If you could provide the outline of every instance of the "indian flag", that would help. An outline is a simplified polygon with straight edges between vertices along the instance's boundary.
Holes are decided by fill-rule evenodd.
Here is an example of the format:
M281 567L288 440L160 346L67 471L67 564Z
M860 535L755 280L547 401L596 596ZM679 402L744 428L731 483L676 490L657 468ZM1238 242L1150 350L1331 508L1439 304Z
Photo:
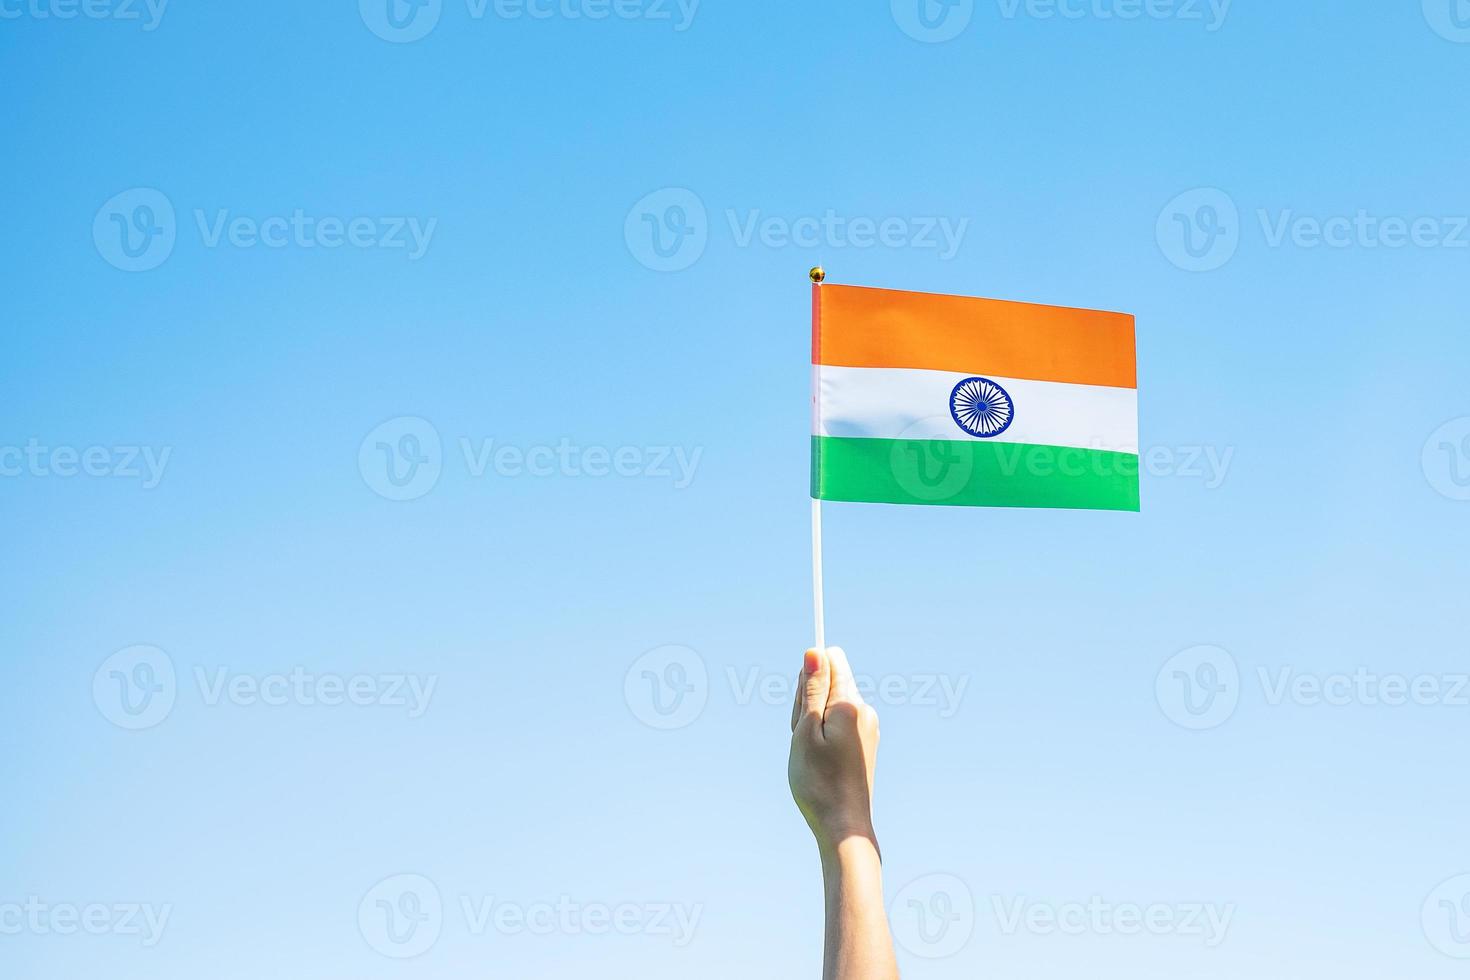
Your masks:
M1136 360L1133 316L1126 314L973 298L837 285L813 285L813 347L812 497L822 500L973 506L1072 508L1139 511Z

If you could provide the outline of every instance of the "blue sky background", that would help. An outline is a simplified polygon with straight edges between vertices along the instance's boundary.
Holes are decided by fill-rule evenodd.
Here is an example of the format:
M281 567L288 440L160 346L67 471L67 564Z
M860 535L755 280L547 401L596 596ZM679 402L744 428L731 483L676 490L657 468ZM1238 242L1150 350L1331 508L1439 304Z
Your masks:
M444 0L396 35L377 3L169 4L159 20L58 16L66 0L0 0L0 56L13 83L0 112L6 234L0 237L0 528L2 532L0 972L22 978L814 977L820 957L821 891L813 846L785 791L786 689L810 635L807 484L809 265L824 262L833 281L1126 310L1138 315L1144 504L1141 515L827 506L828 630L863 674L888 679L877 818L906 977L1460 977L1470 952L1470 790L1462 751L1470 713L1464 595L1470 539L1470 291L1463 94L1470 70L1470 10L1443 2L1167 7L1128 20L1128 0L1013 7L998 0L926 10L948 41L917 27L916 8L881 2L704 0L692 14L638 0L597 21L583 0L536 19ZM435 223L426 248L213 245L198 223L300 212L387 233L396 217ZM824 218L968 223L958 248L744 242L750 220ZM218 677L261 680L296 669L383 694L404 674L435 685L426 710L209 696ZM168 906L168 927L152 947L122 926L68 936L6 916L33 896L47 905ZM1112 906L1162 906L1178 927L1161 935L1005 926L1015 902L1059 913L1095 897ZM625 910L628 934L472 928L464 898L531 913L541 903ZM1357 672L1429 682L1432 703L1394 705L1358 691L1336 706L1272 693L1278 677L1330 679ZM140 645L177 690L137 731L112 686L117 652ZM444 907L403 944L374 931L409 874L426 877ZM462 445L569 448L577 468L474 473ZM173 211L171 252L155 237L132 273L115 229L161 197ZM394 490L371 432L418 456L438 479ZM673 226L692 195L671 271L660 271L642 215ZM587 448L626 449L632 476L587 476ZM1216 944L1182 925L1194 903L1231 912ZM169 455L155 486L127 473L127 446ZM1362 213L1341 247L1311 244L1310 224ZM1382 247L1379 221L1424 219L1417 243ZM100 448L95 475L70 475L56 449ZM664 446L698 459L687 485L656 465ZM691 942L669 934L660 907L698 911Z

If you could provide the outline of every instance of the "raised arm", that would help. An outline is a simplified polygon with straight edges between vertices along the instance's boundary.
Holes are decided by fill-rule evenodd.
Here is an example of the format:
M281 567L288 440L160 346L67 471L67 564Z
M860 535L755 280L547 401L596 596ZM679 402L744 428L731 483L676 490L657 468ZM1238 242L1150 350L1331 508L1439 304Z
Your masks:
M879 734L877 713L863 701L844 652L833 646L825 651L807 650L792 712L792 741L787 773L794 799L816 838L824 877L826 917L823 980L896 980L898 973L883 902L880 855L871 817L871 797Z

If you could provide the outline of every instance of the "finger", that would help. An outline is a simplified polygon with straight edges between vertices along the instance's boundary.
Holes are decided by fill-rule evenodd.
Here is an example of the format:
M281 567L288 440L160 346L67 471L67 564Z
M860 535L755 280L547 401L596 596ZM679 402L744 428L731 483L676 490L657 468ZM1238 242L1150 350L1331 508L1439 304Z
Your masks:
M803 682L800 689L799 700L802 715L814 717L819 723L829 698L830 677L830 658L811 648L805 652L803 671Z
M815 661L815 650L808 650L803 659L803 667L799 672L794 691L793 704L791 712L791 728L794 732L803 712L804 704L805 688L809 677L814 671Z
M829 647L827 651L831 676L828 704L846 702L859 705L865 703L858 689L854 675L844 650L839 647Z

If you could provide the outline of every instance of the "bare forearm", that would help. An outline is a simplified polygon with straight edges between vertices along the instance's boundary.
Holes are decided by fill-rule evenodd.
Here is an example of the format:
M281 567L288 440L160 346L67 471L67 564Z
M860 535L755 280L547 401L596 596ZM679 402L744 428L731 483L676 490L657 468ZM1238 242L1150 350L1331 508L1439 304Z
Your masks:
M824 980L897 980L898 975L883 901L880 858L872 826L872 792L879 734L877 713L863 701L845 653L834 646L825 651L807 650L792 713L792 741L787 773L794 798L817 841L823 869L826 918L824 945Z
M876 843L871 836L854 835L829 848L822 848L822 862L825 888L826 920L824 955L824 980L897 980L898 976L882 895L881 863Z

